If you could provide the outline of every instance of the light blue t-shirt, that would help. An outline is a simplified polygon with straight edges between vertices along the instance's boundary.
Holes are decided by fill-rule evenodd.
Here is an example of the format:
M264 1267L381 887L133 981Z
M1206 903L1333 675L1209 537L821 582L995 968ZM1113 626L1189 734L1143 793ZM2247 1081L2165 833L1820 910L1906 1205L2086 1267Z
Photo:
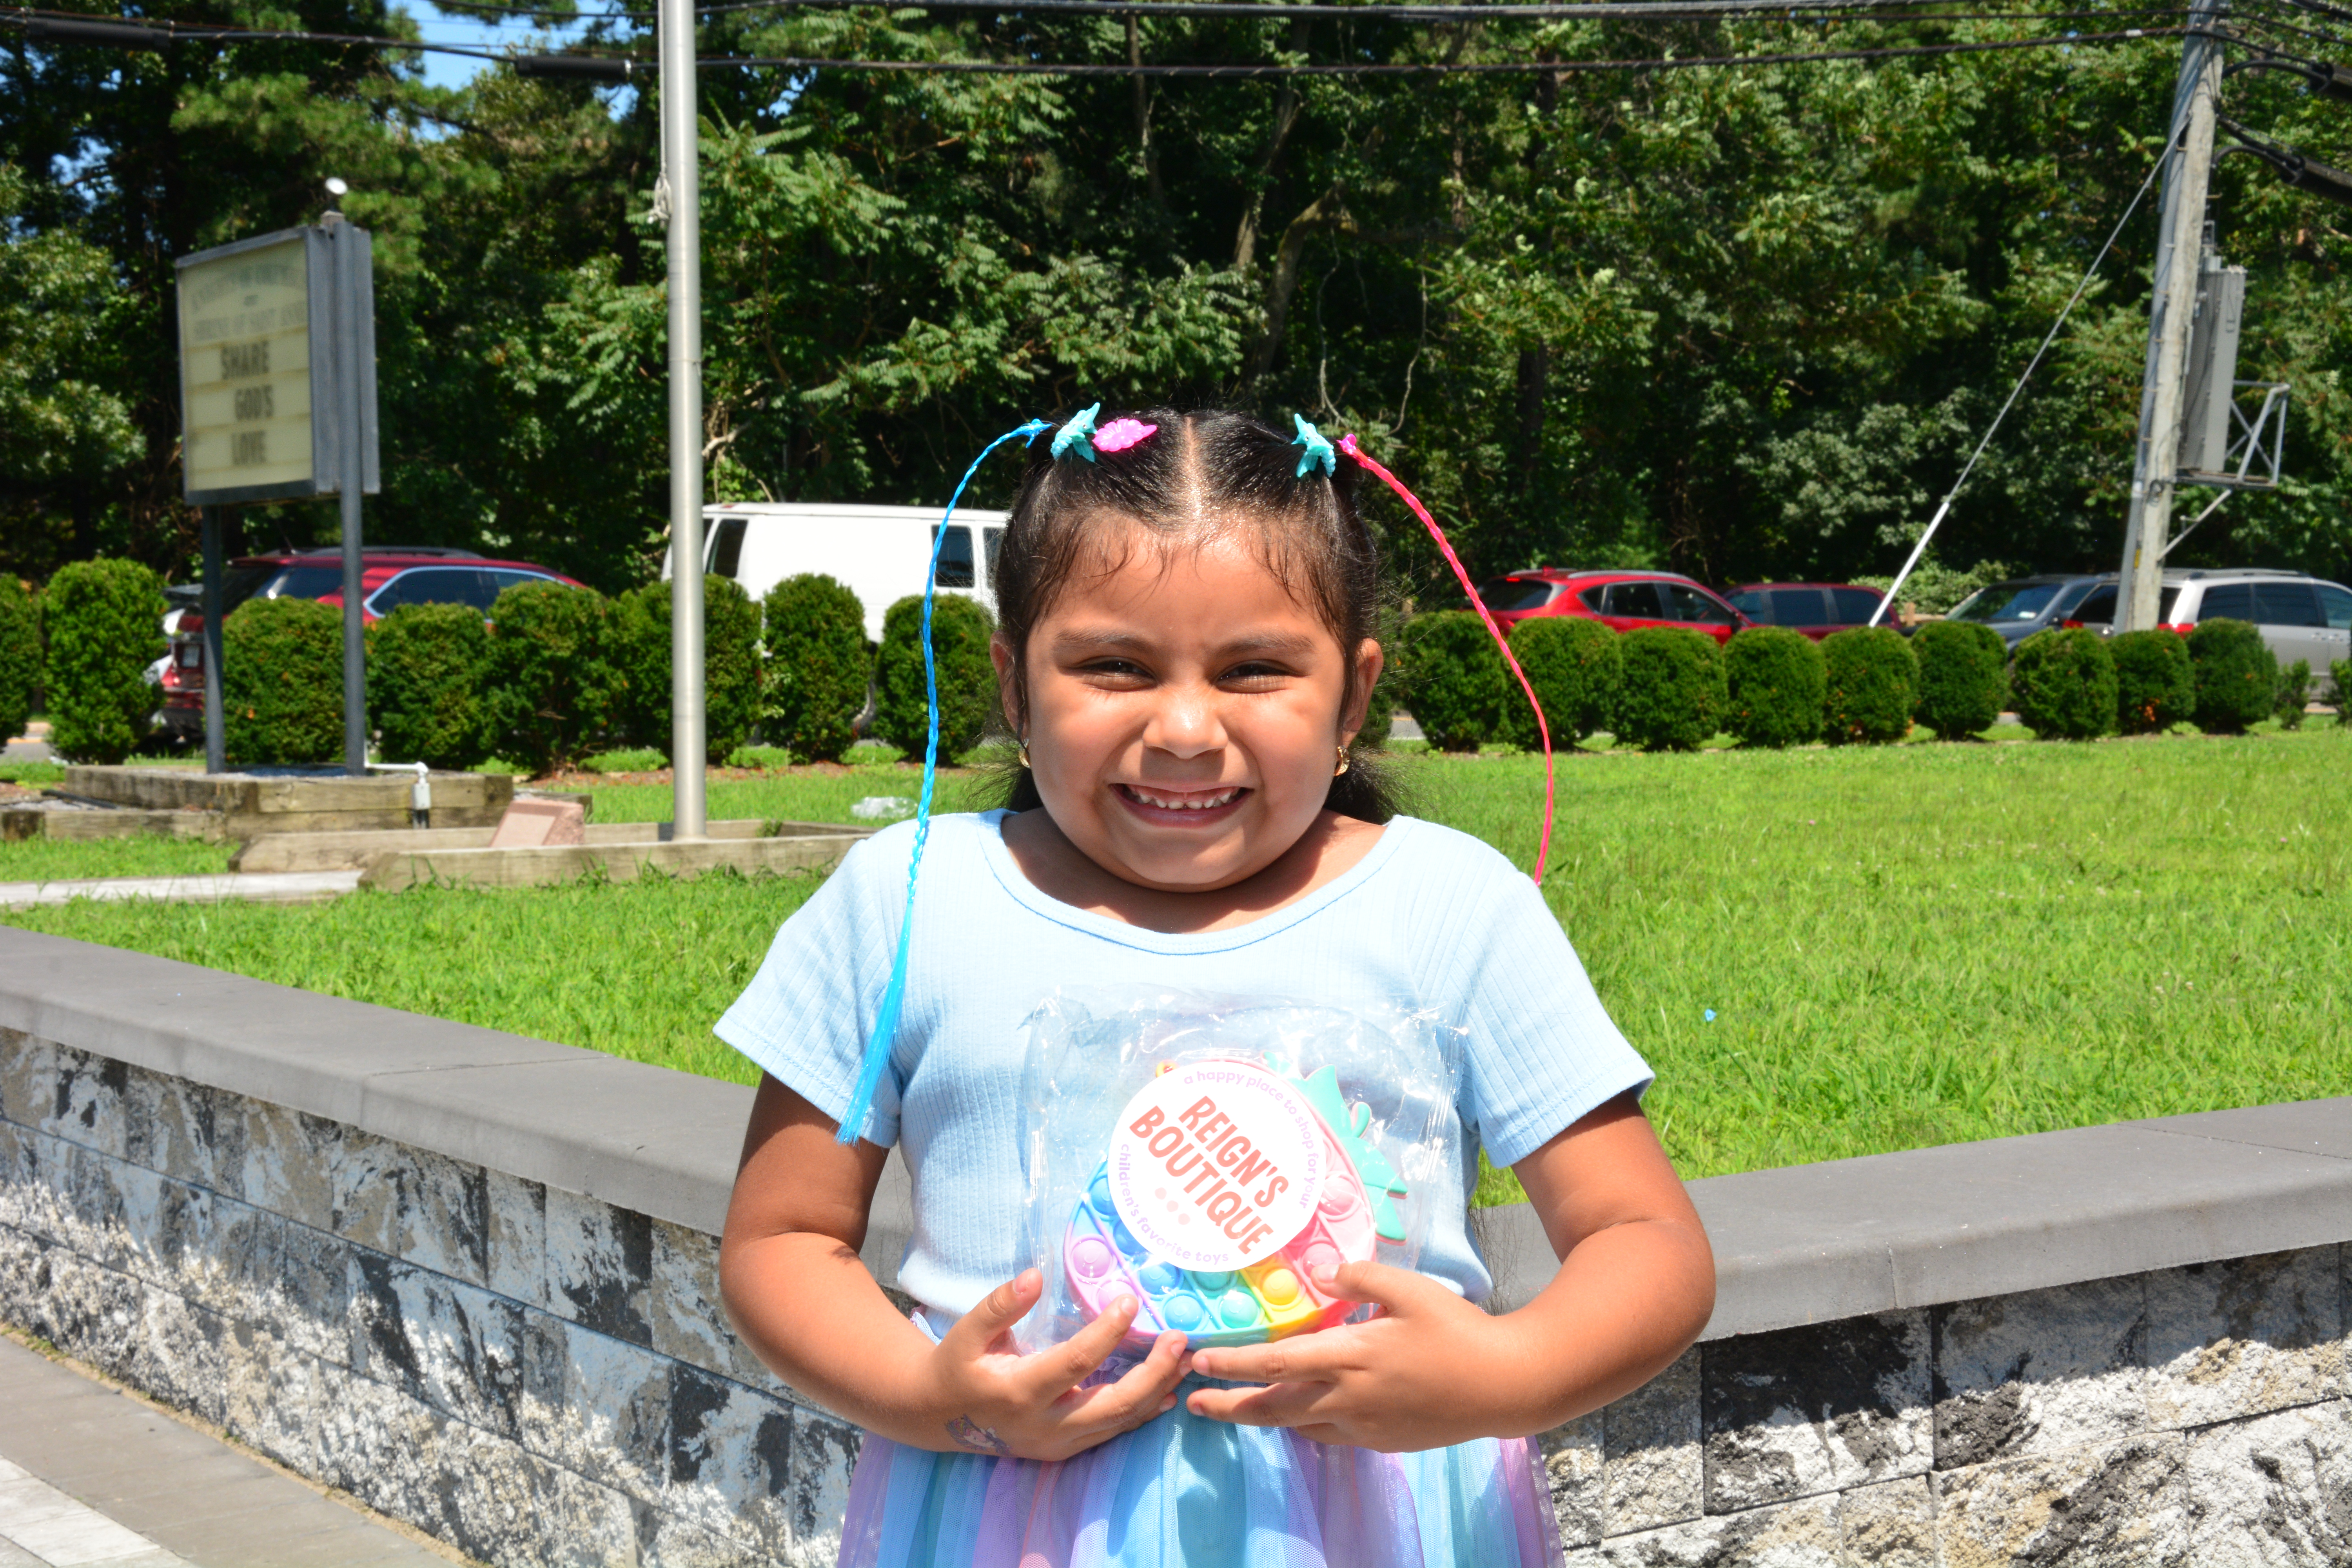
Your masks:
M1465 1030L1457 1110L1462 1159L1434 1199L1420 1271L1481 1302L1492 1281L1468 1235L1465 1198L1480 1144L1498 1168L1515 1164L1593 1109L1651 1080L1650 1070L1609 1019L1560 927L1528 878L1481 840L1425 821L1399 816L1355 868L1303 900L1236 929L1172 935L1126 924L1049 899L1024 878L1001 836L1004 811L935 817L921 872L907 991L896 1041L863 1132L879 1145L901 1144L913 1181L913 1236L898 1282L943 1327L1024 1267L1020 1089L1027 1044L1024 1020L1057 988L1136 984L1224 996L1298 1000L1346 1007L1400 1003ZM836 1121L846 1108L891 966L904 900L912 824L899 824L853 848L823 887L782 925L756 978L715 1026L720 1037Z

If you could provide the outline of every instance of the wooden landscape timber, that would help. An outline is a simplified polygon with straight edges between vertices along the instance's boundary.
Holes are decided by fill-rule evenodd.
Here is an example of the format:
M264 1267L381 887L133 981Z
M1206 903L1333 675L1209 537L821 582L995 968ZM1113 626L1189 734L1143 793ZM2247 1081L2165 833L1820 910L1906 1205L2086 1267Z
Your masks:
M360 778L329 775L276 777L235 773L211 774L176 768L69 765L59 795L119 806L170 811L193 808L221 813L228 837L249 838L269 834L409 829L414 773L388 773ZM515 795L515 780L505 775L437 773L430 774L433 827L494 827Z
M499 849L476 847L438 850L394 850L371 858L360 886L391 891L423 885L508 888L561 883L600 873L614 881L631 881L649 873L688 879L725 868L745 874L829 870L852 846L869 835L860 829L832 828L827 831L764 837L711 837L684 842L644 839L567 847Z
M122 808L119 809L62 809L43 805L17 805L0 807L0 842L15 842L44 837L55 840L83 841L149 835L215 840L227 837L224 816L216 811Z
M247 840L229 860L230 870L242 873L360 869L390 854L419 855L488 849L496 827L475 827L385 830L353 832L274 834ZM740 841L749 839L847 835L861 837L866 830L829 824L752 819L709 822L706 836L712 840ZM591 824L586 826L587 847L654 844L666 841L667 824L653 822Z

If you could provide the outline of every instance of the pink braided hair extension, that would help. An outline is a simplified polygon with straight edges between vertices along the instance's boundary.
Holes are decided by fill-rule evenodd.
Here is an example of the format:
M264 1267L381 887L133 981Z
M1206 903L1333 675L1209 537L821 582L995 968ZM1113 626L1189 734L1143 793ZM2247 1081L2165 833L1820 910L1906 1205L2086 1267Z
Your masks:
M1382 481L1404 501L1432 536L1519 682L1536 715L1542 739L1546 771L1546 792L1539 848L1533 880L1539 887L1548 858L1555 809L1555 790L1553 750L1548 722L1530 682L1444 534L1423 503L1390 470L1361 450L1353 434L1343 436L1339 446L1349 458Z

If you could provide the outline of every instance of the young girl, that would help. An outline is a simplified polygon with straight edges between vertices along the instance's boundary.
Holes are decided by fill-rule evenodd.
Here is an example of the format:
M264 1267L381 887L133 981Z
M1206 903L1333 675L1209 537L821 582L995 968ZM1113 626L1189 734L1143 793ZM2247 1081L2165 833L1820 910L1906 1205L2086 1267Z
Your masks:
M1302 421L1295 442L1245 416L1156 411L1034 446L994 573L1002 625L992 648L1023 765L1006 809L936 819L922 865L903 998L884 1071L851 1143L838 1142L898 949L915 828L902 824L861 845L780 932L758 976L717 1027L763 1070L722 1246L723 1294L742 1338L794 1388L866 1428L840 1552L842 1564L1178 1568L1537 1564L1561 1555L1534 1436L1640 1386L1691 1342L1712 1310L1714 1266L1701 1226L1637 1104L1652 1075L1605 1016L1559 924L1528 879L1479 840L1392 812L1380 774L1351 749L1381 665L1378 554L1352 501L1356 469ZM1022 1355L1009 1335L1044 1287L1021 1263L1023 1020L1057 987L1125 983L1216 994L1423 1007L1465 1031L1459 1150L1416 1272L1351 1262L1316 1282L1381 1309L1373 1320L1261 1345L1185 1352L1182 1334L1164 1333L1141 1361L1119 1352L1131 1300L1053 1350ZM1480 1310L1492 1281L1468 1235L1466 1200L1479 1149L1519 1176L1562 1263L1538 1298L1501 1317ZM914 1235L898 1280L919 1310L903 1317L858 1260L870 1202L892 1143L913 1173Z

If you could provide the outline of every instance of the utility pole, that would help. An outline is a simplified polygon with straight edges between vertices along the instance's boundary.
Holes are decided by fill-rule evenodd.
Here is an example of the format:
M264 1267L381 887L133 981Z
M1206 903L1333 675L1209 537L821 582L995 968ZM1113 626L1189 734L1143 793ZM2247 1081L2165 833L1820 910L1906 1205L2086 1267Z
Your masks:
M2223 65L2220 42L2210 35L2226 11L2226 0L2198 0L2191 11L2169 127L2169 165L2164 180L2142 403L2116 625L2117 632L2150 629L2158 623L2163 555L2168 543L2179 457L2188 350L2202 271L2204 221Z
M660 0L658 53L663 176L656 205L667 206L668 424L670 474L674 798L672 833L676 839L698 839L706 836L703 564L701 513L703 502L701 345L696 38L692 0Z

